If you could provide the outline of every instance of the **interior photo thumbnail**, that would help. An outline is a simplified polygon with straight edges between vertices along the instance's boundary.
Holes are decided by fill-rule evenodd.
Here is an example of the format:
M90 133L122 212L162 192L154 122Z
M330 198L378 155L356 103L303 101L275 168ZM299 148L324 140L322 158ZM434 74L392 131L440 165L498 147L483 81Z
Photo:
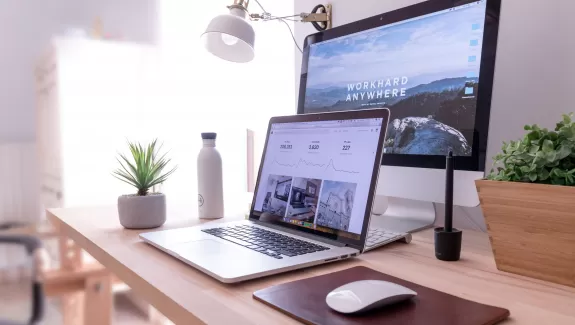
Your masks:
M322 181L318 179L300 178L294 178L290 199L285 220L287 222L298 221L313 224L316 212L317 212L318 199Z
M325 180L323 185L318 212L316 220L317 225L340 230L348 231L352 212L357 184L353 183L330 181Z
M267 182L267 191L265 199L262 208L262 212L266 212L278 216L285 216L289 195L292 182L292 176L286 176L270 175Z

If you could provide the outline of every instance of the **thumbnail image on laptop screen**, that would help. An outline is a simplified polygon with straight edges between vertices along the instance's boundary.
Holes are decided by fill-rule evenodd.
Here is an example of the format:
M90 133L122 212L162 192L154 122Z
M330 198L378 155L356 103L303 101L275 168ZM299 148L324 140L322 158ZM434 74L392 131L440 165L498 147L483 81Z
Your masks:
M276 223L283 222L320 231L359 239L364 222L368 199L382 123L382 118L369 119L272 124L270 129L254 205L254 215L259 216L259 220Z
M456 156L471 156L475 125L478 87L486 12L486 0L474 2L422 16L332 39L310 45L307 67L307 77L303 113L364 109L372 107L388 107L391 113L384 152L390 154L427 155L444 155L451 149Z

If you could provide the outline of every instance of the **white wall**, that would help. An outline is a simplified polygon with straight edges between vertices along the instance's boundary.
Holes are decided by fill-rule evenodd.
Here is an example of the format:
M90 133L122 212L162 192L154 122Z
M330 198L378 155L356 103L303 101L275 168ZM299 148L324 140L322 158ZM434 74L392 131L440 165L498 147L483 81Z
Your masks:
M575 55L575 38L569 37L567 31L575 31L575 23L571 16L575 9L575 1L567 0L503 0L493 97L492 103L487 166L491 166L491 159L499 150L502 141L522 137L524 125L536 123L546 127L553 127L560 118L561 114L574 111L572 95L575 84L575 65L572 60ZM422 0L330 0L333 7L333 22L336 26L420 2ZM466 227L485 230L481 210L475 209L456 209L456 222ZM301 45L306 35L316 32L311 25L297 24L296 29L296 36ZM295 12L308 11L319 2L313 0L295 0ZM296 57L295 70L296 79L299 83L301 57ZM438 218L442 215L443 207L439 207Z
M35 106L33 72L34 63L40 53L47 47L50 37L56 34L63 34L69 27L91 29L98 17L101 19L104 31L113 36L132 41L150 43L155 41L157 26L156 0L97 0L52 0L48 1L26 0L1 0L0 5L0 142L12 142L33 141L35 136Z

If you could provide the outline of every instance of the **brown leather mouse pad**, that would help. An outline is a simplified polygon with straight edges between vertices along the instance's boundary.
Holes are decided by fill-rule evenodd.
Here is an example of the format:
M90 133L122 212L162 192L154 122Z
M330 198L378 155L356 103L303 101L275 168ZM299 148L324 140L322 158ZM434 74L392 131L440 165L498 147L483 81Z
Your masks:
M306 324L348 325L352 324L435 325L491 325L506 319L510 314L508 310L473 302L387 275L365 267L354 267L349 269L333 273L274 286L253 293L254 298ZM361 315L344 315L330 309L325 301L326 295L334 289L347 283L361 280L380 280L392 282L409 288L417 292L418 296L412 300L374 310Z

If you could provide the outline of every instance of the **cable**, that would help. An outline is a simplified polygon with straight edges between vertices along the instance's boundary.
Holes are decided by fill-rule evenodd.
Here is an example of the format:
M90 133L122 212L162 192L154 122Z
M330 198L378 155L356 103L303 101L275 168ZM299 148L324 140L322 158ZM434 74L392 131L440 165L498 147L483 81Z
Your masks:
M266 11L258 0L254 0L265 14L266 13L268 12Z
M301 48L298 44L294 34L289 23L284 20L284 18L290 18L289 16L287 17L274 17L274 20L278 20L284 23L288 28L295 45L302 54L303 54L303 50ZM258 0L253 0L256 2L263 12L264 15L268 15L270 18L271 16L265 9ZM298 15L293 15L295 16L291 16L291 17L295 17Z
M298 44L294 34L292 30L290 25L283 19L277 19L282 22L287 26L289 30L295 45L302 54L303 54L303 51Z
M301 22L301 20L297 20L292 18L275 18L272 20L277 20L281 19L294 22Z
M285 16L281 17L271 16L270 18L271 20L276 19L285 19L297 17L301 16L299 15L291 15L289 16Z

